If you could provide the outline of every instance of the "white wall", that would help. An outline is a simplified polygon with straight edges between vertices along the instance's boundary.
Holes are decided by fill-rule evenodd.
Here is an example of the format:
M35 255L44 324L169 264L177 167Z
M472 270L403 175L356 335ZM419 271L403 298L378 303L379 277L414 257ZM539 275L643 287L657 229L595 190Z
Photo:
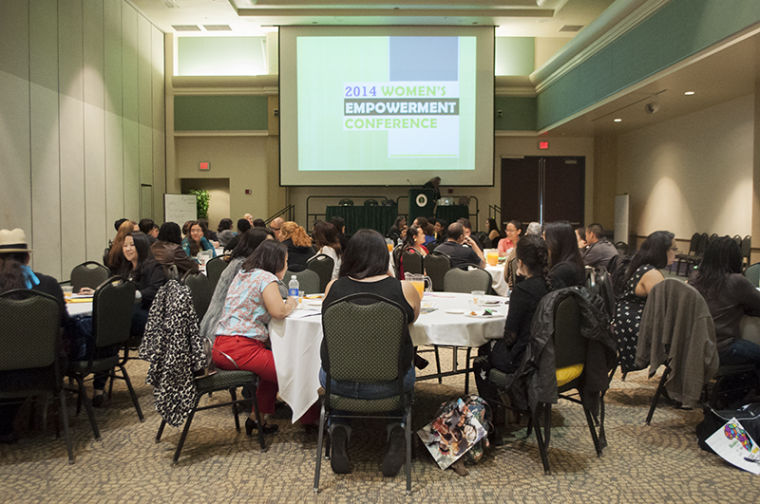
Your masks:
M748 95L710 108L620 136L618 140L618 160L617 193L630 193L631 234L644 236L658 229L666 229L675 233L676 237L688 239L694 232L747 235L751 233L754 127L754 95Z
M0 228L23 227L33 248L33 268L61 279L67 278L72 267L86 260L102 260L102 251L114 233L113 220L122 217L137 218L160 216L164 183L163 40L161 32L124 0L18 0L0 2L0 213ZM140 210L141 192L155 203Z

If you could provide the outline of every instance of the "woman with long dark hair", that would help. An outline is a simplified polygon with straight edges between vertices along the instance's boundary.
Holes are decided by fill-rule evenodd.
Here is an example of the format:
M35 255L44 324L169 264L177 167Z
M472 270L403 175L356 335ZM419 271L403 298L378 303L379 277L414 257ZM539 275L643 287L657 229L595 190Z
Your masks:
M315 222L313 229L313 235L314 243L317 248L317 254L325 254L333 259L334 265L331 279L334 280L338 278L341 262L342 251L337 228L331 223L319 220Z
M760 346L756 343L742 338L740 326L743 317L747 316L760 317L760 293L754 285L741 274L742 257L740 248L732 238L725 236L708 243L698 269L689 282L704 296L714 321L720 364L734 364L753 363L760 367Z
M332 303L348 295L358 293L375 293L399 304L405 314L407 323L411 323L419 316L420 299L416 290L410 283L396 279L388 274L389 255L385 241L381 234L373 230L363 229L356 232L349 241L343 256L339 278L329 283L327 287L323 304L323 312ZM362 383L331 381L332 392L360 399L377 399L394 396L399 392L395 383ZM330 426L332 447L331 466L335 473L347 473L351 471L347 448L351 427L346 423L334 423ZM403 464L405 443L403 429L397 424L389 427L389 442L382 466L383 474L387 476L395 475ZM404 377L405 390L413 390L415 374L412 362L414 351L408 331L405 337L404 361L409 363L409 367ZM322 361L327 360L327 350L323 339L321 350ZM324 387L326 383L326 373L320 369L320 381Z
M210 303L200 325L200 334L213 342L215 339L217 326L223 310L225 301L230 284L241 269L244 262L264 240L274 240L273 235L264 228L253 228L240 235L238 243L231 253L228 265L221 274L218 280Z
M182 246L185 252L189 257L193 257L197 256L199 252L210 250L212 254L212 257L217 257L213 246L204 235L205 232L203 227L199 221L190 221L186 223L188 230L187 235L182 242Z
M176 266L180 277L188 271L198 271L198 263L194 260L187 256L181 245L182 241L181 232L179 225L173 222L165 222L159 229L159 233L156 241L151 246L151 252L156 262L165 267Z
M407 233L402 245L402 253L399 259L399 279L404 280L405 276L403 264L403 252L413 252L419 254L423 258L429 254L428 250L425 245L426 240L426 236L422 228L415 225L408 228Z
M549 273L548 278L551 291L566 287L583 285L585 281L585 271L581 256L577 246L576 236L572 227L567 221L547 223L544 230L544 235L549 255Z
M213 361L218 368L231 370L238 369L255 372L260 378L256 400L260 411L263 415L264 425L260 426L256 423L253 409L245 424L246 434L250 436L253 429L262 429L265 434L277 431L277 425L268 425L266 421L274 412L277 389L277 378L274 359L269 344L269 333L268 326L272 318L283 319L297 307L296 298L288 298L284 303L278 286L288 268L288 257L286 245L273 240L263 240L243 263L240 271L233 279L227 292L222 313L216 328L216 337L213 348Z
M627 372L635 370L634 364L641 317L648 294L655 285L664 280L664 276L659 270L673 263L677 249L673 240L675 235L667 231L656 231L648 236L632 259L625 271L622 286L622 295L618 298L615 309L614 324L622 371Z

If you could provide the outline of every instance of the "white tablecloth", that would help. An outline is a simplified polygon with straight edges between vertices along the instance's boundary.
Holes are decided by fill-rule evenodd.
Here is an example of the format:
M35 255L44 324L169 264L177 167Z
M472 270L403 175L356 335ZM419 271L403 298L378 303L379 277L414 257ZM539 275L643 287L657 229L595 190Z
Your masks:
M84 315L91 315L92 313L93 304L91 300L87 302L66 303L66 309L69 315L69 316Z
M486 265L485 269L491 274L492 280L492 287L496 293L502 296L506 296L508 292L508 285L504 274L505 264L498 264L495 266Z
M321 366L320 347L322 338L321 317L321 303L317 300L305 300L298 309L285 320L272 320L269 327L271 343L276 367L280 397L289 404L293 412L292 422L300 418L318 398L319 381L318 374ZM496 303L484 305L496 313L491 317L472 317L465 315L471 311L471 295L441 292L424 294L423 311L435 309L428 313L422 313L409 330L414 346L438 344L477 347L492 339L502 337L508 308L503 297L483 296L486 301Z

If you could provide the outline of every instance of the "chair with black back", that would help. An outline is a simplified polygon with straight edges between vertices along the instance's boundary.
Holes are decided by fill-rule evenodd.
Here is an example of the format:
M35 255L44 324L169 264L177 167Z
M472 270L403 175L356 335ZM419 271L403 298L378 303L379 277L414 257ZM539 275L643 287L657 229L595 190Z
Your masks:
M187 271L182 279L182 283L190 289L194 307L199 320L202 320L207 310L213 295L214 288L211 284L210 280L203 273Z
M475 265L468 265L467 269L457 268L451 268L444 276L444 291L450 292L470 293L475 290L479 290L488 292L492 284L492 279L489 272Z
M433 252L424 257L423 263L424 268L432 283L432 287L434 291L444 291L444 275L451 269L449 257L445 254L440 252Z
M397 276L399 276L400 268L401 257L403 252L403 245L398 245L391 251L391 257L394 268Z
M597 457L601 456L604 443L601 439L604 432L602 422L598 434L594 418L590 409L584 405L583 396L575 397L582 394L585 375L584 365L587 361L587 343L581 332L582 316L578 303L574 297L568 296L557 303L553 313L554 327L553 339L558 397L582 405ZM538 402L535 411L523 411L529 415L530 421L527 436L534 427L540 454L545 473L551 472L547 452L551 436L551 403ZM505 373L495 368L489 371L488 380L499 387L505 387L511 382ZM567 394L575 389L577 393ZM599 400L604 401L600 394Z
M409 248L402 252L401 263L403 266L404 273L417 274L423 274L423 256L413 249Z
M288 270L283 277L283 281L287 287L293 275L296 277L299 283L299 290L302 290L306 294L316 294L324 291L320 289L320 276L314 271L310 269L306 269L297 272Z
M746 235L742 241L741 247L741 252L743 260L745 267L751 264L751 235Z
M222 273L225 270L229 263L229 256L218 256L206 262L205 267L207 277L211 285L212 293L215 288Z
M744 276L755 286L760 286L760 263L756 263L746 268L744 272Z
M317 274L319 278L319 288L318 292L325 292L325 288L332 278L332 274L334 267L334 260L329 256L325 254L317 254L308 260L306 267Z
M92 373L109 373L112 379L123 379L126 384L140 421L144 420L140 405L125 366L125 360L118 357L117 349L126 344L129 339L136 290L135 284L119 276L115 276L108 279L97 288L93 296L92 326L94 345L89 346L86 357L82 360L70 361L67 374L76 381L80 398L84 401L86 410L94 424L90 401L85 394L84 379ZM121 372L121 377L115 373L117 367ZM96 438L100 435L96 433Z
M95 289L110 276L110 270L105 266L95 261L87 261L74 267L71 271L70 280L73 292L77 292L84 287Z
M66 396L63 385L60 357L61 341L61 308L57 300L51 296L33 290L22 289L8 291L0 295L0 319L2 323L0 334L0 346L4 349L0 353L0 399L6 402L23 402L26 397L53 395L58 405L58 417L63 429L69 463L74 463L75 459L69 428ZM100 437L91 410L88 415L96 440Z
M694 258L696 254L700 240L700 234L696 232L691 236L688 252L676 254L676 258L677 262L676 267L676 274L680 274L680 270L681 264L690 264L687 262ZM688 267L687 272L688 274Z
M341 206L354 206L354 201L350 199L342 199L338 201L338 205Z
M743 239L742 238L740 235L737 234L732 237L733 240L736 244L741 249Z
M381 418L400 422L404 430L406 443L405 468L407 494L411 492L411 427L413 391L404 392L404 376L413 363L404 359L404 348L407 343L406 319L403 311L398 304L374 294L353 294L330 304L323 312L323 335L328 357L321 363L326 375L326 390L322 402L316 457L314 481L314 491L318 492L325 427L331 418ZM331 389L331 380L350 382L395 382L398 393L390 397L373 400L356 399L335 394ZM324 449L328 455L329 440Z
M366 206L378 206L378 201L374 199L368 199L364 201L363 205Z
M622 241L617 241L614 245L619 255L624 256L628 255L629 251L629 246L626 242Z

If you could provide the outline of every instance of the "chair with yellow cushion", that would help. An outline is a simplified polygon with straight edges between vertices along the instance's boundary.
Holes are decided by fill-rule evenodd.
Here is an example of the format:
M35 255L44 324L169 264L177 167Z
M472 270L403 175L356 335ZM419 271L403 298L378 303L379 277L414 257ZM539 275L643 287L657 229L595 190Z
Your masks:
M554 312L554 332L553 337L558 397L583 405L588 426L597 456L601 456L604 443L603 438L604 434L602 421L598 433L595 420L591 412L583 403L579 396L582 390L584 375L584 365L587 355L587 343L581 332L582 315L577 301L573 296L568 296L558 303ZM535 412L527 411L529 416L528 437L534 427L544 471L548 474L550 469L547 452L551 434L551 403L540 402ZM488 377L489 381L500 387L504 387L512 381L506 374L497 369L490 369Z

